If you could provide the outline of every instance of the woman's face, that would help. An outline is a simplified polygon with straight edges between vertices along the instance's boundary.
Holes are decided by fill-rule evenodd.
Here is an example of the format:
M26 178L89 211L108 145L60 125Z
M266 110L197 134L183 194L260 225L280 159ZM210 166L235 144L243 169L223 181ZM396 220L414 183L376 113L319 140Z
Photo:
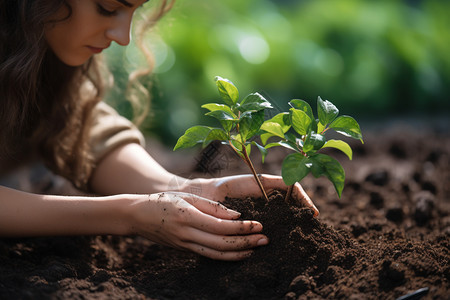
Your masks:
M62 7L51 20L64 20L56 22L50 22L45 30L45 38L49 46L58 58L64 63L70 66L78 66L83 64L93 55L100 52L104 49L109 47L112 41L124 46L128 44L130 40L130 30L132 18L135 10L147 0L67 0L73 12L68 19L64 19L69 13L67 7Z

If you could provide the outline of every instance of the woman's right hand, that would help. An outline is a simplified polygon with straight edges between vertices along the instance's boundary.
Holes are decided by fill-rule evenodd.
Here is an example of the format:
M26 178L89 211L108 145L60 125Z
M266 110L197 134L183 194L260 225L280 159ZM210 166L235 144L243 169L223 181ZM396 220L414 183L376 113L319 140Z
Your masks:
M265 245L269 242L267 237L260 233L263 225L256 221L246 221L236 220L241 214L227 208L221 204L192 194L175 192L164 192L147 195L126 195L132 198L132 204L129 211L131 218L131 224L130 233L138 234L160 244L167 245L175 248L188 250L213 259L224 260L240 260L250 256L254 247Z

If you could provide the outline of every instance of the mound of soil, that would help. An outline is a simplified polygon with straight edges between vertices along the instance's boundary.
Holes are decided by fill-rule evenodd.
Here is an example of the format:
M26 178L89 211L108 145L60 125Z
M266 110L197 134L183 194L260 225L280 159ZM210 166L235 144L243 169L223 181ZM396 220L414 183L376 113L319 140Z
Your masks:
M341 153L329 153L341 161L347 174L346 185L341 200L337 197L332 185L324 179L305 178L303 185L322 213L318 218L313 218L311 210L288 205L280 192L271 193L269 203L262 199L227 199L226 205L241 212L243 219L256 219L264 225L264 232L270 239L270 244L257 249L250 259L239 262L221 262L158 245L139 237L119 237L113 236L12 239L0 239L0 299L84 299L89 298L128 299L392 299L417 291L416 299L446 299L450 293L450 219L449 182L450 138L447 132L423 132L400 128L386 133L366 134L364 145L353 143L354 159L351 163ZM276 173L283 153L268 155L266 165L256 166L267 173ZM228 160L221 160L227 162L227 170L212 175L225 175L245 172ZM220 149L221 158L231 155ZM205 163L199 158L198 163L204 167Z

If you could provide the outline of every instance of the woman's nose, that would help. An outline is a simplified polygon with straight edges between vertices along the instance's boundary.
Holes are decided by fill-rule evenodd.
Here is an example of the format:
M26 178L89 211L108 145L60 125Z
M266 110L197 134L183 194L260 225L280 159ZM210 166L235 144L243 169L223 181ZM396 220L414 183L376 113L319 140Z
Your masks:
M106 37L111 40L122 46L128 45L130 41L130 31L131 27L132 15L125 14L118 16L113 21L110 27L106 31Z

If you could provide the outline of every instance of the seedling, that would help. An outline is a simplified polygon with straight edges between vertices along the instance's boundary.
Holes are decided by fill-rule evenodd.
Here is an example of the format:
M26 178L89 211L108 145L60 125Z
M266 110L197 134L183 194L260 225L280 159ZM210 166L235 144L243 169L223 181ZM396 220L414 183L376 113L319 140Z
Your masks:
M258 93L253 93L248 95L239 102L239 91L231 81L217 76L215 79L220 96L225 104L209 103L201 106L209 111L205 115L216 118L222 126L222 128L203 126L194 126L188 129L178 140L173 150L191 147L201 143L204 148L210 141L217 140L228 145L240 156L250 169L264 197L268 200L267 195L250 159L251 146L255 144L264 154L268 150L251 139L260 134L260 129L265 120L265 109L272 108L271 103Z
M338 161L328 155L317 152L321 149L329 147L338 149L347 155L350 160L352 160L352 149L345 141L333 139L327 140L325 136L326 132L331 129L345 136L360 140L363 143L360 127L354 118L344 115L338 117L339 111L330 101L323 100L318 96L317 103L318 120L314 116L311 107L307 102L303 100L295 99L289 102L290 108L289 112L281 112L271 119L264 122L260 127L265 133L261 134L261 140L266 150L275 146L280 146L285 147L294 151L294 153L287 155L283 161L282 166L282 176L286 185L290 186L286 198L290 197L290 193L292 190L292 185L299 182L311 172L315 178L322 176L327 177L333 184L340 198L344 187L345 175L344 170ZM280 138L277 142L267 143L268 139L272 137Z
M231 81L217 76L215 80L220 96L225 104L209 103L201 107L209 110L206 114L218 119L223 128L203 126L194 126L188 129L177 141L174 150L192 147L200 143L204 147L210 142L216 140L228 145L240 156L250 169L264 197L268 200L267 195L249 157L252 144L261 151L263 164L269 148L281 146L295 151L284 158L281 171L283 180L289 187L285 200L289 200L293 185L299 182L311 172L315 177L326 176L333 184L339 197L341 197L345 179L345 174L344 170L338 161L326 154L318 153L321 149L329 147L339 149L352 160L352 149L345 141L333 139L326 140L325 133L331 129L345 136L363 141L359 124L352 117L344 115L338 117L339 111L331 102L318 97L317 102L318 119L314 117L311 107L305 100L295 99L289 102L290 107L289 112L281 112L269 120L265 120L265 109L272 108L271 103L258 93L249 94L240 102L238 89ZM258 144L253 138L260 136L262 145ZM268 139L275 138L279 139L275 142L268 143Z

